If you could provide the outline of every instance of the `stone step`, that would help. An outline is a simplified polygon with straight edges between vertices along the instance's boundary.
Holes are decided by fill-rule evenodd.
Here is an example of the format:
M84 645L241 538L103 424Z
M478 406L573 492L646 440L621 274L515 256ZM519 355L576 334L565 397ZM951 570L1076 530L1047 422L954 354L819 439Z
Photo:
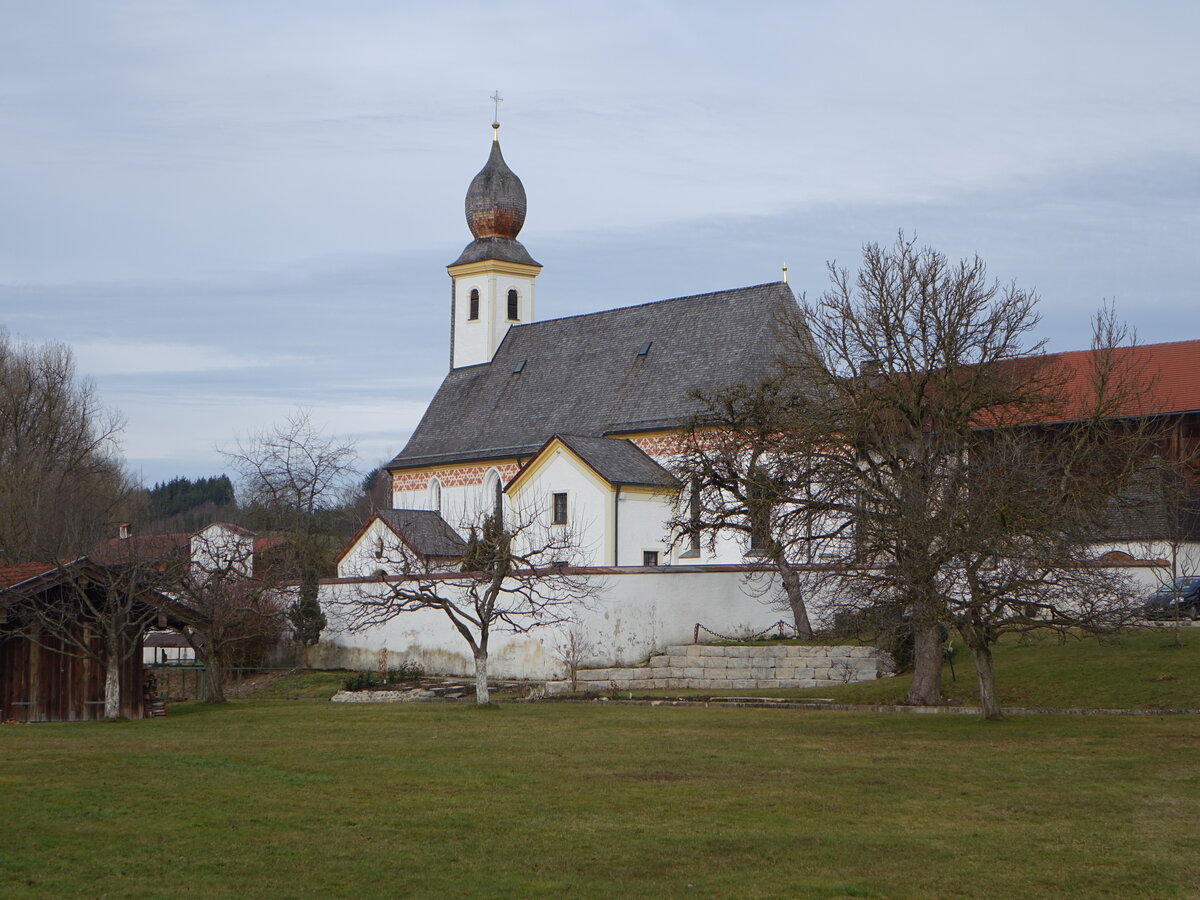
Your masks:
M824 687L875 679L893 672L890 657L874 648L854 646L778 645L764 647L709 645L672 645L640 666L585 669L577 671L576 682L584 690L706 689L711 690ZM567 681L547 683L548 693L560 693L570 689Z

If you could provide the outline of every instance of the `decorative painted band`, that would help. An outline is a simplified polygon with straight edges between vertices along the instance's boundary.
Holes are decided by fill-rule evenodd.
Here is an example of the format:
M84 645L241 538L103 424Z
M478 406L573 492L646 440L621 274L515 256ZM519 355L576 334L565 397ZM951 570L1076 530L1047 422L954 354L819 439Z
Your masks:
M425 490L431 478L436 477L444 488L482 485L488 472L495 468L504 481L511 479L518 471L517 462L504 462L465 466L457 466L412 470L402 470L393 472L392 486L394 492L405 492Z

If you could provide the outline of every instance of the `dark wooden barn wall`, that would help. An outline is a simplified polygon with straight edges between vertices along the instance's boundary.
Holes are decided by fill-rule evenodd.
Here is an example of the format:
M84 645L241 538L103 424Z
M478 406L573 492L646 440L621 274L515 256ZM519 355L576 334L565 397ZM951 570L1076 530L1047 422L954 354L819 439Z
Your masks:
M16 623L10 621L0 626L0 721L43 722L103 719L105 670L103 666L74 652L57 652L64 644L43 639L49 647L43 647L13 632ZM141 637L131 635L138 645L121 667L121 716L140 719L144 714L142 681L143 675ZM93 646L99 645L93 637Z

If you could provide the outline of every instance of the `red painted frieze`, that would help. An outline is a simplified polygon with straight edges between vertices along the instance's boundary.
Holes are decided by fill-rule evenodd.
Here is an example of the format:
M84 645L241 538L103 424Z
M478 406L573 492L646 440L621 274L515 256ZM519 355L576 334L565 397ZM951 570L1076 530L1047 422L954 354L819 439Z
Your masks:
M516 463L505 463L496 465L460 466L432 470L398 471L393 473L393 492L421 491L427 489L431 478L437 477L443 489L449 488L482 485L487 474L491 469L496 469L504 481L511 479L519 469Z

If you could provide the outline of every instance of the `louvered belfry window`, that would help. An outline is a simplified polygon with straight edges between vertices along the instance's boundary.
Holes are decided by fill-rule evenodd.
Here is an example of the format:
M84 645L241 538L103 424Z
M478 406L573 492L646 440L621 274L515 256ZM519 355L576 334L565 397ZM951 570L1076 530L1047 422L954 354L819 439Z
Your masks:
M507 318L511 321L517 321L519 318L518 292L514 289L510 289L507 294Z
M478 289L471 289L469 297L469 320L477 320L479 317L479 293Z

